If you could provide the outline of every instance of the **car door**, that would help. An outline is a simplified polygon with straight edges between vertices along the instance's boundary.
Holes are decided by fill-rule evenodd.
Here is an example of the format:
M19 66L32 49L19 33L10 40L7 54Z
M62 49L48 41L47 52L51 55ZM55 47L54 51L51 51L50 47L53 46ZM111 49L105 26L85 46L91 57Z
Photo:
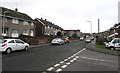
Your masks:
M17 39L19 40L15 40L17 46L17 50L20 50L25 48L25 43L21 40Z
M8 47L12 48L12 50L16 50L17 46L14 40L12 40L8 42Z
M119 39L115 39L113 42L115 48L117 48L119 45Z
M118 48L120 48L120 39L117 39L117 43L114 45Z

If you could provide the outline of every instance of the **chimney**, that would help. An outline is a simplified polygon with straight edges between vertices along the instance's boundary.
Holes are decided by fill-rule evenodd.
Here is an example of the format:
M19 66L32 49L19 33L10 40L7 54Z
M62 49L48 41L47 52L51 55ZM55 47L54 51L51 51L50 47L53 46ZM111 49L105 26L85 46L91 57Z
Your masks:
M15 10L16 11L18 12L18 9L16 7Z
M42 16L41 19L42 20L43 20Z
M47 21L47 19L44 20Z

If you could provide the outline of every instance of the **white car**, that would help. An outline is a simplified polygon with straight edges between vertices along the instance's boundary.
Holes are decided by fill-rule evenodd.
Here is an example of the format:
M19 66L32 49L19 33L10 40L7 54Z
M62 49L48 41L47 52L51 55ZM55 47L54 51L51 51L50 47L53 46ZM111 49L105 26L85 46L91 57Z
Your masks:
M92 42L91 41L91 39L90 38L86 38L85 42L88 43Z
M13 51L18 50L23 50L21 49L28 50L29 46L29 44L24 42L25 41L23 41L19 39L3 39L5 40L0 40L0 51L3 52L7 52L5 53L9 54Z
M113 48L117 50L120 50L120 38L114 38L111 42L105 43L106 48Z
M80 37L81 42L83 39L84 41L84 37Z
M64 40L63 40L60 38L56 38L52 40L51 44L59 44L60 45L65 44Z

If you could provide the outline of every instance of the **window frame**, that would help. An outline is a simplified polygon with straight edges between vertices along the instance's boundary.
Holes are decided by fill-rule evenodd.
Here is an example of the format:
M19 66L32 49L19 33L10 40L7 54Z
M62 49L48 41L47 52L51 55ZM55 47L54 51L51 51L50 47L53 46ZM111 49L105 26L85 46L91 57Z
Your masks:
M19 24L19 20L17 19L12 19L12 23L17 24Z
M29 22L27 21L23 21L23 25L29 25Z

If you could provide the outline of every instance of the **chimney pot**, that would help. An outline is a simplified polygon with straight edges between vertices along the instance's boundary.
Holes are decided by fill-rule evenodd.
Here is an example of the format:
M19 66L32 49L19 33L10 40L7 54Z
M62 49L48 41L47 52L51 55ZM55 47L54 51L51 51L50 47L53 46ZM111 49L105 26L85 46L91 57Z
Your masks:
M16 9L15 7L15 11L18 11L17 7Z

